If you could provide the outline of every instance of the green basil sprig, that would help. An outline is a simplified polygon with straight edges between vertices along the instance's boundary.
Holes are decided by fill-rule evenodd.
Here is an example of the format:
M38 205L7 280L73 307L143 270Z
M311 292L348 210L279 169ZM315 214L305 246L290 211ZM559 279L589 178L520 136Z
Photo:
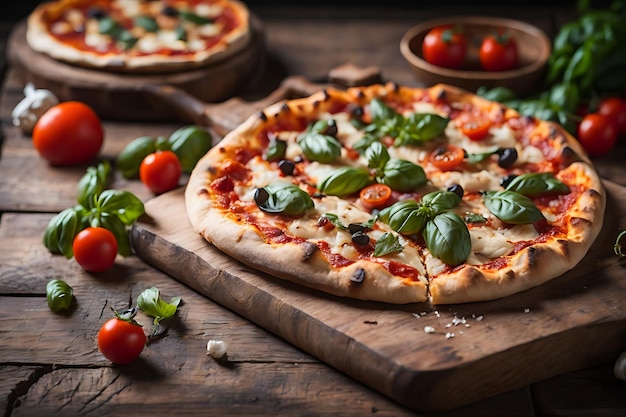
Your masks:
M72 303L73 291L72 287L64 281L60 279L53 279L48 282L46 286L46 295L49 308L54 312L56 312L69 309Z
M426 245L433 256L438 258L448 265L453 266L459 265L465 261L469 255L471 250L471 240L468 228L462 218L454 212L447 211L436 215L432 220L428 221L424 230L423 235Z
M62 254L68 259L73 256L72 244L75 237L81 230L89 226L107 228L115 235L118 245L118 253L123 256L128 256L132 253L128 234L127 227L133 224L144 212L144 206L140 199L130 192L119 190L106 189L108 169L106 162L93 169L88 169L85 175L78 181L78 195L79 205L63 210L51 219L44 233L43 244L51 253Z
M89 200L98 195L106 188L108 179L110 172L110 165L108 161L104 161L96 167L92 166L88 167L86 173L79 181L77 187L78 195L77 200L80 205L87 207L94 203Z
M506 190L517 192L528 197L534 197L547 194L567 194L570 192L570 188L565 184L559 180L551 173L526 173L516 177L506 186Z
M298 136L297 141L307 159L311 161L317 161L323 163L331 163L338 159L341 155L342 145L336 138L328 133L336 133L336 125L334 120L327 120L323 119L309 125L306 131Z
M296 185L284 183L274 183L256 190L254 198L256 203L261 210L268 213L280 213L285 215L297 217L302 215L308 210L314 207L313 199L303 190Z
M407 200L398 202L382 210L379 214L379 218L386 223L395 231L403 235L415 235L421 233L425 240L426 245L433 255L449 265L457 265L465 261L469 255L471 247L471 240L467 226L461 217L450 211L460 203L461 199L457 194L447 191L436 191L425 195L419 202L412 200Z
M395 139L394 146L409 145L418 145L435 138L443 134L448 123L449 119L436 114L428 113L412 113L406 117L396 111L379 99L373 99L370 103L370 111L372 119L372 123L364 128L364 137L360 143L355 144L355 149L360 150L365 149L375 141L380 139L385 136L389 136Z
M320 192L328 195L341 196L349 195L357 192L372 182L369 172L367 170L348 166L344 166L335 170L329 175L320 181L317 187Z
M507 223L516 224L528 224L533 223L544 218L543 214L529 198L515 191L503 190L505 191L488 191L483 194L483 201L488 210L501 220Z
M155 139L148 136L143 136L135 139L128 144L122 151L117 158L116 167L120 172L124 178L130 179L138 176L140 164L145 157L154 152L159 148L160 144L165 142L164 138Z
M153 328L151 334L154 336L160 333L161 322L166 319L174 316L181 301L182 301L181 297L175 297L171 299L169 303L163 300L160 295L160 291L156 287L152 287L143 291L137 298L137 307L144 313L150 316L154 317Z
M385 232L376 242L375 247L373 255L377 257L381 257L393 253L400 252L403 250L403 246L399 241L398 237L392 234L393 233Z

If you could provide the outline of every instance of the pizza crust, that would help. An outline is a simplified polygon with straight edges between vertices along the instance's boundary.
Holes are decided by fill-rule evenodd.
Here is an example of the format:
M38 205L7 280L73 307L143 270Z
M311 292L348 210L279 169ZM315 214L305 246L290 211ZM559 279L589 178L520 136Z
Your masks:
M140 54L119 54L110 52L101 53L93 51L78 49L50 34L47 24L48 16L57 16L62 14L63 10L74 5L84 4L86 0L59 0L61 1L43 3L36 7L27 19L26 42L32 49L58 60L72 64L89 68L118 72L139 73L167 73L188 70L206 66L225 60L243 50L250 44L253 34L249 11L244 4L236 0L228 0L228 4L239 23L237 27L208 49L182 55Z

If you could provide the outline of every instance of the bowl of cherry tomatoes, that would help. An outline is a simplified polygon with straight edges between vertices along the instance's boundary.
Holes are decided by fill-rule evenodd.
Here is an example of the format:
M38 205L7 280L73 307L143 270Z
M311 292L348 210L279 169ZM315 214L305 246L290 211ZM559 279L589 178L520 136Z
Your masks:
M441 83L457 86L473 92L480 87L491 88L501 86L509 88L521 96L529 94L535 90L541 82L546 63L551 53L551 43L545 33L535 26L516 20L496 17L463 16L443 18L428 21L409 29L401 39L400 49L403 56L415 70L418 79L426 86Z

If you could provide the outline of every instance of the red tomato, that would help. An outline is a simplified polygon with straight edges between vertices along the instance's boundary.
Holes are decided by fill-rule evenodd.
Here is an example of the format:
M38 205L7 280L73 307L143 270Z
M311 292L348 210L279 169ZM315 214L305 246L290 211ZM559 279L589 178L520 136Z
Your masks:
M424 38L422 46L422 52L425 60L434 65L450 68L459 68L464 62L466 58L467 48L467 40L464 34L457 28L450 26L442 26L431 29Z
M91 272L102 272L112 267L114 263L118 250L118 243L113 233L107 229L100 227L87 227L78 233L74 239L73 244L73 251L76 262L85 270Z
M100 120L92 108L82 102L74 101L68 101L57 104L43 114L34 127L32 135L33 144L40 156L48 161L53 165L62 166L76 165L89 162L97 155L101 148L104 138L104 131Z
M391 197L392 193L392 189L388 185L378 183L367 186L360 191L360 197L361 201L366 208L371 209L381 208L384 207Z
M159 194L177 188L182 171L180 162L176 154L170 151L158 151L145 157L141 163L139 172L141 181L155 194Z
M456 168L463 163L465 156L465 152L462 148L448 144L441 146L431 153L429 157L429 162L442 171L448 171Z
M462 133L470 139L474 141L480 141L487 137L489 130L492 125L492 121L485 115L479 112L464 112L458 116L457 123Z
M487 35L482 42L479 55L481 66L488 71L500 71L512 69L518 65L518 56L517 45L513 38L507 33L496 33L498 34Z
M611 97L601 101L598 108L597 113L607 116L613 120L617 128L619 136L626 137L626 100L616 97Z
M607 116L595 113L591 113L584 117L578 128L578 140L590 156L600 156L609 152L613 147L617 141L618 133L615 123Z
M98 334L98 346L100 351L107 359L116 364L128 364L137 358L142 351L146 343L146 338L143 329L140 325L115 317L110 319L103 324Z

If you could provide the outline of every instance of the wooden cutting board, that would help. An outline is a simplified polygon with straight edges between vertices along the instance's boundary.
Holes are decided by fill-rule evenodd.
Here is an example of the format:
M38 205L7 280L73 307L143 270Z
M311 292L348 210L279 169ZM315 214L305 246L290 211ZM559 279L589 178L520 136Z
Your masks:
M605 181L608 194L606 221L599 237L584 260L573 270L547 284L501 300L460 305L433 306L423 303L400 306L346 299L328 295L257 272L222 253L193 232L186 216L182 188L162 195L146 203L147 215L132 229L132 243L139 257L220 304L236 312L345 373L410 408L420 411L437 411L450 409L574 370L614 360L626 347L626 265L612 252L616 236L626 225L626 188ZM425 326L433 326L435 333L425 333Z

